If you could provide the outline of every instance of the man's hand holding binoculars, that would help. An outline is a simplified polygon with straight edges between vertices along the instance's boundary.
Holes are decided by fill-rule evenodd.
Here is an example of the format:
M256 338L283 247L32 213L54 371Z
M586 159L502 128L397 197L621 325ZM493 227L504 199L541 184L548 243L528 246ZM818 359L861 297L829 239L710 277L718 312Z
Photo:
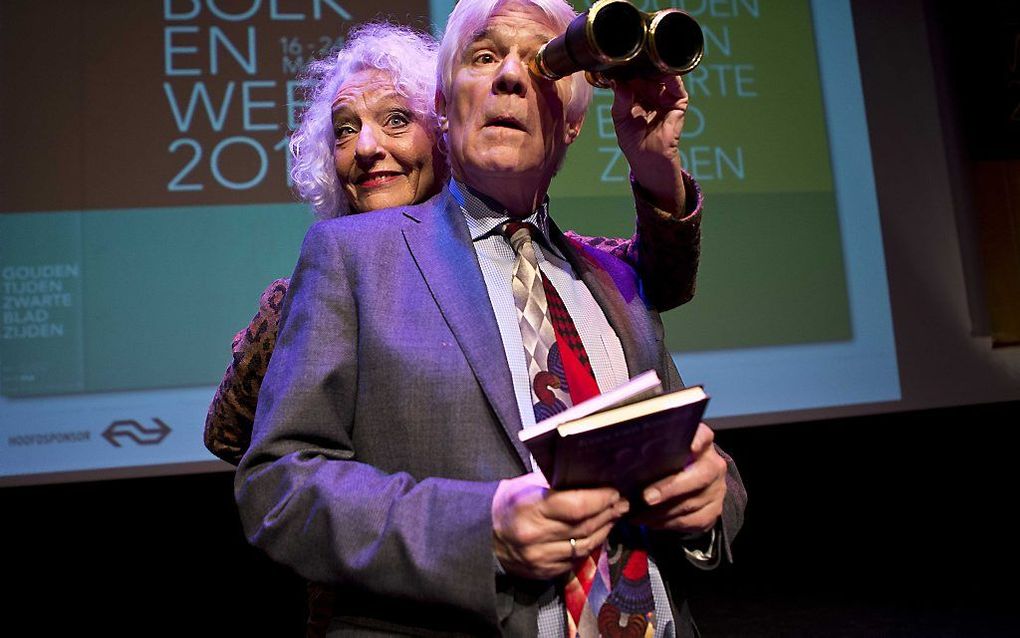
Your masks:
M642 194L658 208L675 215L682 215L685 209L685 196L679 152L679 143L688 105L688 96L680 75L663 75L657 78L640 77L613 81L614 98L612 113L619 145L630 165L633 178L642 190Z

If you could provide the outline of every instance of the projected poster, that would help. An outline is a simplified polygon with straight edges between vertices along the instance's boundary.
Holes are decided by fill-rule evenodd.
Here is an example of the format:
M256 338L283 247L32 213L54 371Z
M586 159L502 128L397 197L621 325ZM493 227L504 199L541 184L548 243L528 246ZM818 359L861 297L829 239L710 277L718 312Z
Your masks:
M845 275L811 12L809 2L692 2L674 2L697 17L705 37L704 61L683 79L691 100L680 147L683 164L705 190L704 242L696 302L664 317L669 349L683 352L850 339L851 332ZM584 128L552 190L557 218L564 226L606 236L627 236L634 231L628 166L617 145L611 115L612 91L598 89ZM645 2L650 11L669 3Z
M5 88L0 95L0 288L0 483L6 477L211 461L200 437L209 400L230 359L230 340L255 313L259 293L275 278L289 276L311 215L289 190L287 136L302 105L297 74L306 62L340 44L352 24L382 16L421 28L444 24L452 2L297 0L97 2L67 0L61 3L0 3L0 66ZM706 31L706 61L684 80L693 100L682 142L683 162L707 192L702 263L696 300L664 316L668 343L686 379L712 388L715 417L897 398L898 391L861 98L826 89L826 73L857 74L849 12L843 3L680 0L634 3L647 12L674 5L694 14ZM625 163L616 150L607 92L598 91L583 130L551 192L559 224L587 234L631 235L634 224ZM826 373L833 361L860 360L841 373L874 379L846 390L829 388ZM826 386L789 397L777 395L769 382L803 388L798 376ZM853 201L839 183L855 183Z
M259 292L274 278L289 274L310 218L288 190L288 138L301 104L297 74L308 60L340 45L349 26L382 12L408 16L428 16L428 2L208 2L169 0L162 2L65 2L72 14L54 22L50 10L34 4L0 17L6 26L5 65L16 66L16 51L30 49L42 28L59 48L33 60L30 69L57 69L62 85L42 102L34 99L33 83L50 84L52 77L32 79L30 70L18 68L4 75L26 85L4 93L3 136L7 144L1 179L8 187L2 202L3 293L2 394L8 396L208 385L224 372L224 346L254 311Z

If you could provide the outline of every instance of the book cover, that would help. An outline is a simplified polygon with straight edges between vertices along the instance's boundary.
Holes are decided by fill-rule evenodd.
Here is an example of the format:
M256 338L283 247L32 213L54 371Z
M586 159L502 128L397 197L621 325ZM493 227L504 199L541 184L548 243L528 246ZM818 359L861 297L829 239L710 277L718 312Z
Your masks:
M650 394L654 395L661 392L661 382L655 370L647 370L615 388L590 398L519 432L519 439L528 447L538 466L545 472L545 468L553 466L553 450L558 434L557 427L572 422L576 422L590 415L635 401Z
M628 497L634 497L648 484L681 470L689 458L691 444L705 410L709 397L699 385L619 407L613 407L555 426L551 430L523 440L532 452L536 462L554 489L567 489L612 486Z

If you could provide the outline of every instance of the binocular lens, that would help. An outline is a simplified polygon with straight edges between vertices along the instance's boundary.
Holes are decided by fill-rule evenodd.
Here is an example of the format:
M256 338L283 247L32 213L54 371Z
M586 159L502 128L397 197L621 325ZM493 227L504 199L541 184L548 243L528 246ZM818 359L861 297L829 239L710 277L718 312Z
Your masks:
M704 42L702 30L695 20L685 13L675 9L668 9L656 13L649 25L648 34L648 52L653 64L661 71L668 74L682 74L688 72L697 66L702 59Z
M702 60L704 41L702 30L696 21L683 11L673 8L647 14L625 0L597 0L587 12L576 17L568 26L565 33L552 39L541 48L530 63L532 73L554 81L583 69L592 85L610 87L610 78L653 77L663 74L682 75L694 69Z
M552 39L541 48L532 62L532 71L538 75L553 80L572 74L580 70L605 69L639 55L644 43L647 29L643 12L625 0L598 0L590 9L573 20L562 35Z
M601 7L589 24L591 38L607 62L625 60L636 55L644 41L645 33L642 13L628 2L611 2Z

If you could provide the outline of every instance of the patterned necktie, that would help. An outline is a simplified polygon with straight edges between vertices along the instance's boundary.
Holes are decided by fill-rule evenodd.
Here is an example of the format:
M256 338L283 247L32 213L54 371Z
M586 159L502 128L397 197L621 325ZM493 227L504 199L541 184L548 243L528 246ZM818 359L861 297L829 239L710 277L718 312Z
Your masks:
M600 392L582 341L562 299L549 280L541 275L531 235L538 232L532 224L510 221L503 230L517 256L513 269L512 286L532 388L533 405L536 423ZM647 552L618 546L611 548L605 544L577 563L564 588L569 638L593 638L597 636L644 636L654 631L654 605L648 573Z
M517 256L513 269L512 286L532 388L536 421L540 421L598 393L599 389L582 342L561 298L548 280L541 275L531 233L538 231L530 224L510 221L504 229Z

